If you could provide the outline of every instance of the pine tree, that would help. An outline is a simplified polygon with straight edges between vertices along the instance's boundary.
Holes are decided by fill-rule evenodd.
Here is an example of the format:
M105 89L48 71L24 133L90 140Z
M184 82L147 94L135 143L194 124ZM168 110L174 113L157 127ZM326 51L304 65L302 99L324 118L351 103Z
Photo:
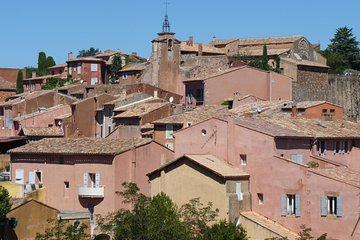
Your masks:
M23 92L23 75L22 70L19 70L17 76L16 89L16 93L18 94Z
M42 76L47 74L47 61L45 52L39 52L38 61L38 75Z
M345 26L346 27L341 27L337 29L335 34L333 38L329 41L331 41L327 49L334 53L338 53L342 58L347 66L353 69L355 69L360 70L360 54L359 43L356 38L353 34L352 32L352 28L349 28Z
M114 84L117 79L119 79L120 75L120 70L122 69L122 65L121 54L116 54L113 56L112 63L109 68L110 74L110 83L113 84Z
M4 218L6 215L11 209L12 204L11 199L9 195L9 193L7 189L2 186L0 186L0 218Z

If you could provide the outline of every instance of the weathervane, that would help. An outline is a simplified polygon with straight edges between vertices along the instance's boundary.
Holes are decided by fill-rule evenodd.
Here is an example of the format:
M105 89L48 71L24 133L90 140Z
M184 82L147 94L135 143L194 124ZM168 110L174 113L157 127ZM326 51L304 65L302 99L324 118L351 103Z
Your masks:
M168 6L170 3L166 0L165 0L164 5L165 3L165 18L163 24L163 32L170 32L170 23L168 19L167 10Z

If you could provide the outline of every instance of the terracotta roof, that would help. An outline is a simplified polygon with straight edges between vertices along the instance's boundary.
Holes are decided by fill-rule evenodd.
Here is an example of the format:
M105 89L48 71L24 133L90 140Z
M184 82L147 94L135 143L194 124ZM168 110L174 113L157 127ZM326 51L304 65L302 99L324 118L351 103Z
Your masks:
M217 48L207 44L202 44L202 52L205 53L221 54L225 54L224 50L220 48ZM180 47L181 51L184 52L198 52L199 48L199 44L195 43L191 46L189 45L185 42L181 42Z
M308 169L308 171L336 180L353 186L359 188L360 188L360 172L352 169L341 167L334 167L332 168L312 168Z
M328 104L330 104L338 107L343 108L342 106L329 102L325 101L303 101L301 102L297 102L296 105L297 108L302 108L304 109L316 106L327 103ZM290 104L287 104L289 105L282 107L285 108L291 108L292 106L291 102Z
M124 110L125 111L113 117L116 118L124 118L137 117L141 117L149 113L167 105L169 105L169 103L167 102L162 102L158 103L143 103L134 105L130 107L125 107L121 108L121 107L116 111L118 111Z
M238 44L241 45L257 45L272 44L289 43L296 42L294 41L301 39L299 38L303 38L303 36L285 36L281 37L274 37L256 38L242 38L238 39Z
M223 178L231 178L245 176L249 176L249 174L244 172L243 171L239 169L212 155L191 155L187 154L174 160L164 165L152 172L147 174L148 176L151 175L156 172L160 171L170 165L180 160L185 157L186 158L191 161L192 161L216 174L217 175Z
M242 48L244 49L239 49L239 53L240 55L249 56L262 56L263 54L263 50L261 49L254 49ZM285 53L290 51L290 49L269 49L268 48L267 53L269 56L278 55Z
M54 74L56 75L51 75L39 76L37 77L24 79L24 81L38 80L50 78L55 77L59 77L62 75L58 74Z
M0 76L0 89L9 90L9 89L12 90L16 90L16 84L14 83L12 83L6 80Z
M117 155L130 149L139 147L152 141L149 139L119 139L97 138L45 138L36 142L32 142L26 145L10 150L10 153L43 154L57 154L66 155L77 154L84 155L88 154L95 155Z
M271 117L267 116L259 116L247 117L245 116L236 118L236 124L246 127L274 136L283 137L298 137L321 138L360 138L360 124L354 122L342 120L333 120L329 121L313 118L312 119L291 117L275 116Z
M114 55L118 53L122 53L120 51L116 50L106 50L103 52L99 52L95 54L95 57L105 57Z
M233 42L239 40L237 39L216 39L212 41L211 40L210 45L226 45Z
M133 71L142 71L146 68L145 63L130 63L126 65L120 70L120 72Z
M54 111L62 108L67 107L70 109L70 107L68 105L60 104L59 105L53 106L49 108L44 108L43 111L39 111L41 110L35 112L24 115L17 117L14 118L13 121L19 121L27 119L40 115Z
M230 68L219 71L216 72L205 76L201 76L194 78L190 78L186 80L182 81L184 82L199 81L209 80L208 79L215 77L231 72L241 69L246 67L249 68L249 66L245 66L247 65L239 67L234 68Z
M71 59L66 62L70 62L85 61L96 62L104 62L104 60L100 58L97 58L93 56L91 57L83 57Z
M252 211L247 211L249 212L240 212L240 215L258 224L272 232L282 237L286 237L289 240L294 240L298 239L299 235L293 232L281 225L272 220Z
M65 135L64 134L62 128L56 127L22 127L22 130L25 136L57 136L61 137Z
M63 64L58 64L48 68L48 69L52 69L64 67L64 68L67 67L67 63L61 63Z
M297 60L292 58L286 57L281 57L282 62L283 61L292 63L297 65L310 66L326 68L330 68L328 66L323 64L311 61L306 60L302 59L304 60Z
M186 123L190 123L193 125L219 115L223 116L225 115L229 115L228 111L227 106L210 106L212 105L208 106L196 107L194 110L190 111L180 114L173 115L153 122L155 124L181 124L185 125Z

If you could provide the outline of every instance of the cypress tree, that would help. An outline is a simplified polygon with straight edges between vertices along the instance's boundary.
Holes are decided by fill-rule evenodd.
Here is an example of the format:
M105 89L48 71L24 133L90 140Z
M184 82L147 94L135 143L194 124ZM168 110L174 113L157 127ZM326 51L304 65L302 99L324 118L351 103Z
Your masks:
M38 61L38 73L41 77L42 76L47 74L47 61L45 52L39 52Z
M23 92L23 74L21 70L19 70L17 76L16 89L16 93L18 94Z
M52 56L48 56L46 60L46 71L47 69L48 68L53 66L56 65L56 64Z
M267 47L265 44L263 47L263 52L261 62L261 68L266 71L270 70L269 69L268 61L269 59L267 53Z

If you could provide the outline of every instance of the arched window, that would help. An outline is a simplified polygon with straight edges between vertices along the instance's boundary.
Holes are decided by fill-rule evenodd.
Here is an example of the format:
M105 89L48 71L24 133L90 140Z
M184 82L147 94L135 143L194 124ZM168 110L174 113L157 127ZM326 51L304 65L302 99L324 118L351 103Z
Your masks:
M174 40L170 39L168 41L168 51L172 51L173 47L173 41Z

